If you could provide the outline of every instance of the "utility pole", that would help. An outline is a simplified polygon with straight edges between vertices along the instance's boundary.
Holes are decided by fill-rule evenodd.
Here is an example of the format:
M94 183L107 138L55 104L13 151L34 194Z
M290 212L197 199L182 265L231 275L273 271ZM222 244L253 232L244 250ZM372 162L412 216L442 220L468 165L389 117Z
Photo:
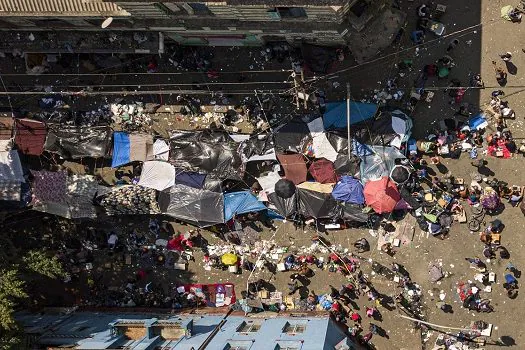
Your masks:
M304 69L302 65L301 68L301 73L300 71L301 77L301 82L303 94L304 102L304 109L307 110L308 108L307 101L308 103L307 98L305 86L304 71Z
M350 119L350 84L348 81L346 85L347 89L347 111L346 115L347 123L347 144L348 158L350 161L351 157L351 138Z
M296 109L299 110L300 108L299 88L299 86L297 80L297 75L294 70L294 72L292 72L292 76L294 84L294 88L296 97ZM292 67L293 69L293 66Z

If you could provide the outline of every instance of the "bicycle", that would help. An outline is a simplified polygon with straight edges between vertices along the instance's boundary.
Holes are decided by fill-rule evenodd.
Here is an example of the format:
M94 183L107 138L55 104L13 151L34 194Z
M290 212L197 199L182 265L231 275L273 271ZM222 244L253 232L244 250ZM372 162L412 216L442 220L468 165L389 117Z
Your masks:
M486 214L484 208L480 206L476 207L472 206L471 209L471 216L468 221L467 225L470 231L473 232L479 231L479 230L484 219Z

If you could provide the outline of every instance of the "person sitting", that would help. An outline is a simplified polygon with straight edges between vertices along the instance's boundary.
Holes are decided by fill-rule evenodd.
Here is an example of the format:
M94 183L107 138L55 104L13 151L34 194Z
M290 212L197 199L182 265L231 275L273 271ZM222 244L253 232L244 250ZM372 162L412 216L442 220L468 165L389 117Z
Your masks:
M522 199L522 193L519 189L518 187L513 186L511 196L510 194L509 203L514 207L516 207Z
M500 246L496 248L500 251L500 258L503 259L508 259L510 258L510 254L508 250L504 247L502 246Z
M362 253L366 252L370 250L370 246L368 241L364 238L362 238L360 239L354 243L354 246L357 250L358 248L358 253Z

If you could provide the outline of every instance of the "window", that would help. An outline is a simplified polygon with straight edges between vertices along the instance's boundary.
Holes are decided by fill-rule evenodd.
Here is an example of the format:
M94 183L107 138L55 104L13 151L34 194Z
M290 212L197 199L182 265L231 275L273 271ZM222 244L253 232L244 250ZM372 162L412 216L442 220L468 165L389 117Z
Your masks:
M293 323L287 322L283 330L283 333L292 334L297 334L304 333L306 326L306 324L304 323Z
M224 350L249 350L252 344L252 341L229 341L224 348Z
M254 333L258 331L261 327L261 323L252 321L246 321L248 322L243 322L239 327L237 331L237 332L242 333Z
M278 341L274 349L275 350L300 350L302 347L302 343L299 341L284 341L280 340L282 341Z
M268 14L271 19L291 19L306 18L307 16L305 9L301 7L276 7L268 11Z
M188 3L188 4L193 10L195 15L213 15L213 14L208 7L208 6L202 3Z

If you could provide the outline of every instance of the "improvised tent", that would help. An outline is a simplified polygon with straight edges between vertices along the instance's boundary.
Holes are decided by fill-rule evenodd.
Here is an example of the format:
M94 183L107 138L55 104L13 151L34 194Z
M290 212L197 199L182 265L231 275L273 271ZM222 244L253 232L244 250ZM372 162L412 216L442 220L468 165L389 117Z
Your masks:
M256 197L248 191L240 191L238 192L233 192L224 194L224 220L228 221L234 217L235 215L266 210L267 208L262 202L258 201Z
M310 130L307 124L300 120L295 120L295 119L275 129L274 138L275 147L278 151L283 152L288 151L298 153L303 153L307 146L311 141L311 137Z
M294 183L292 181L285 179L280 179L275 185L275 191L274 191L279 197L286 198L290 198L294 195L296 191L296 187Z
M170 149L169 145L166 141L161 139L157 139L153 144L153 153L154 159L159 160L168 161L169 157L169 153Z
M335 199L331 195L333 187L331 185L312 182L305 182L297 186L299 212L306 217L312 217L317 219L324 218L339 218L341 213L341 209Z
M46 139L47 131L45 124L39 121L27 119L15 119L15 143L20 151L25 154L32 155L41 155L44 149L44 144Z
M240 134L233 134L229 136L237 142L241 142L238 148L238 152L244 164L251 161L276 160L276 155L275 150L273 144L273 139L271 135L265 134L260 134L255 137L251 137L250 135Z
M206 174L202 174L195 172L189 172L184 171L180 172L177 172L175 176L175 183L178 184L187 186L199 189L203 188L204 183L206 179Z
M144 187L151 188L161 191L170 187L175 184L175 168L170 164L166 162L160 161L146 161L143 165L142 170L138 184Z
M111 129L107 126L84 127L70 126L66 126L59 124L50 124L44 147L46 151L59 154L62 158L69 159L78 159L84 157L91 157L96 158L105 157L108 153L109 141L110 143Z
M307 169L306 164L304 160L304 156L300 154L292 154L288 155L282 154L278 154L277 157L283 168L285 174L285 178L291 181L295 184L298 184L306 181L307 175Z
M339 102L327 103L325 112L323 116L324 127L327 129L347 128L347 110L346 101L344 102ZM350 101L350 124L353 125L363 121L368 120L374 117L378 109L378 105L376 104L358 102Z
M188 170L210 174L214 174L221 179L237 179L240 177L239 170L242 163L240 158L236 150L237 145L227 132L220 130L214 130L206 129L206 130L194 132L178 131L170 137L170 146L171 150L170 159L176 168L181 168Z
M365 183L372 180L376 180L386 176L390 176L390 174L395 165L396 159L405 159L405 157L397 148L393 147L373 146L368 146L373 150L374 154L365 156L361 158L360 169L360 174L361 182Z
M275 191L275 187L277 183L281 180L281 177L276 170L271 172L268 172L266 175L262 176L256 178L263 191L264 191L268 194L272 193Z
M411 169L406 166L398 164L399 165L394 165L390 173L390 178L398 185L405 184L403 183L407 182L410 177L411 171L412 173Z
M18 152L14 150L9 151L0 151L0 200L5 201L21 201L21 196L22 184L25 183L22 167L19 157Z
M366 204L374 209L375 212L379 214L385 213L389 213L393 211L398 201L401 199L400 194L394 182L385 176L379 180L367 182L363 190Z
M377 118L364 121L353 126L352 133L353 137L363 144L387 146L390 145L400 148L402 143L407 141L410 138L413 125L412 119L404 113L398 109L390 111L390 110L383 109Z
M288 217L296 213L297 209L297 201L296 188L295 184L291 181L286 179L281 179L275 183L275 187L273 191L268 195L268 199L270 203L274 206L277 212L285 217Z
M342 207L342 218L344 221L348 221L361 223L365 223L368 221L369 215L363 212L363 208L359 205L346 202L345 202Z
M180 184L177 184L169 189L169 201L165 207L161 208L162 212L177 219L193 224L199 227L211 226L217 224L224 223L224 202L222 193L199 189Z
M309 172L316 181L320 183L337 183L337 175L335 171L333 163L328 160L324 159L320 159L313 162L310 166L308 170Z
M332 196L337 200L345 202L358 204L363 205L365 202L363 191L363 186L359 180L351 176L342 176L341 180L337 182L332 192Z
M153 158L153 136L146 134L130 134L123 132L114 132L113 137L113 150L112 167L116 167L127 164L134 161L145 161Z

